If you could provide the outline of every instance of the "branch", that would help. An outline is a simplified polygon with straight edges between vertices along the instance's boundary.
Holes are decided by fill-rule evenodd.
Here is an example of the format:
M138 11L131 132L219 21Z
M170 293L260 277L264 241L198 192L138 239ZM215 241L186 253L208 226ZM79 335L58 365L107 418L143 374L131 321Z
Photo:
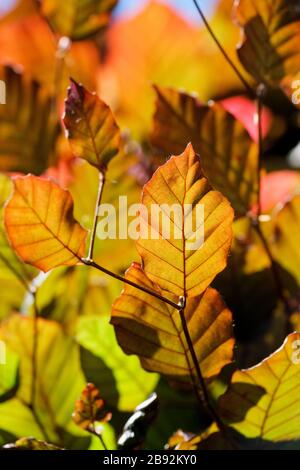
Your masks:
M90 259L82 258L81 261L84 265L93 267L98 270L111 277L129 285L152 296L162 301L171 306L176 310L180 310L182 307L178 304L150 289L143 287L128 279L120 275L114 273L103 267Z
M96 233L98 218L99 208L101 204L102 194L103 196L103 191L105 183L105 176L104 172L99 172L99 182L97 199L95 209L94 218L91 236L90 240L90 244L87 259L92 260L93 260L93 256L95 241Z
M219 416L211 402L205 381L201 372L201 370L188 328L185 316L185 309L186 299L181 296L179 304L182 307L179 311L181 321L183 330L188 346L199 383L200 389L197 387L198 392L198 396L200 396L200 400L202 404L216 423L222 432L226 433L226 428L223 422Z
M243 76L229 56L220 42L216 36L204 14L202 10L199 5L197 0L193 0L193 2L205 26L211 37L219 49L225 59L229 65L235 73L245 88L248 93L252 96L254 96L254 92L252 88L245 78Z

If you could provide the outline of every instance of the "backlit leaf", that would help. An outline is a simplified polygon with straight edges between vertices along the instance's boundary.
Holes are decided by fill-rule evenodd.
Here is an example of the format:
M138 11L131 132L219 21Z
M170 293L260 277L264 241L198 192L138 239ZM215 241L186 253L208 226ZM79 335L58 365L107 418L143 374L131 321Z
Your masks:
M72 432L75 436L77 428L72 422L71 416L75 402L84 386L84 377L80 369L79 352L75 342L65 335L61 327L55 322L39 319L38 326L37 371L35 402L35 408L39 418L47 432L49 441L55 444L62 445L60 429ZM31 398L32 377L32 354L34 327L32 319L18 315L14 315L0 327L0 339L5 342L7 348L19 356L20 362L20 383L15 397L0 405L0 428L21 437L25 435L33 436L38 439L43 439L44 437L36 423L29 406ZM76 436L80 436L79 429Z
M238 50L239 57L246 69L258 82L262 82L272 87L280 85L287 90L289 96L292 96L292 82L299 73L300 67L300 54L299 50L300 30L300 19L299 4L298 0L275 0L271 2L266 0L239 0L236 4L236 15L239 23L242 28L244 35L243 41Z
M76 265L84 254L86 236L87 232L76 222L73 216L73 202L70 194L51 181L44 178L29 176L14 178L14 192L5 209L5 225L7 234L11 244L21 259L26 262L42 270L47 271L59 265Z
M247 438L259 438L265 442L265 446L270 441L278 444L300 439L300 416L299 412L300 390L300 333L294 333L289 336L281 348L272 355L256 366L250 369L238 371L234 373L229 389L220 400L220 410L223 416L232 427Z
M210 284L217 274L225 268L227 256L231 245L232 237L232 230L233 210L225 197L220 193L212 189L202 172L199 159L190 144L182 155L173 157L164 165L160 167L143 190L142 202L147 211L141 214L143 229L149 232L146 236L141 236L137 243L138 250L143 260L143 265L146 275L163 289L172 293L176 296L194 297L201 294ZM173 214L164 209L164 218L170 225L171 229L167 237L161 237L163 226L152 213L153 204L158 205L167 204L170 208L175 204L180 210L180 214ZM198 214L198 210L201 205L204 210L204 218ZM204 241L203 246L200 234L202 226L204 230ZM159 236L155 240L150 229ZM193 224L187 223L192 219Z
M95 423L104 423L110 421L112 414L106 410L104 401L101 397L100 393L96 386L92 383L88 383L82 392L81 397L76 402L74 411L72 416L74 421L78 426L87 431L95 432Z
M111 321L115 328L119 344L127 354L135 354L139 356L141 363L146 370L159 372L178 384L191 384L191 377L195 373L187 343L184 334L178 311L161 301L130 286L126 285L121 297L116 301L113 307ZM196 354L204 377L209 378L217 375L225 364L231 362L232 358L234 343L232 336L232 317L230 312L226 307L216 290L209 288L202 296L188 299L185 315ZM139 265L135 263L127 270L126 278L142 286L152 289L161 294L161 290L149 280Z
M70 0L67 2L62 2L58 0L41 0L41 12L48 20L53 29L62 36L66 36L74 40L80 40L90 36L107 26L110 19L111 11L117 5L117 0Z
M172 89L156 87L157 96L156 109L152 134L152 141L154 145L168 153L178 153L187 143L191 141L197 153L199 153L202 167L206 176L214 188L220 191L230 200L237 212L246 213L257 200L258 182L257 174L258 156L257 147L242 124L220 104L214 103L207 105L202 105L195 97Z
M0 171L19 172L41 174L49 165L53 165L56 161L54 149L59 130L58 121L51 112L51 98L40 85L33 81L27 76L9 67L5 67L0 73L0 77L6 82L6 104L0 104L0 111L1 138L0 143Z
M85 159L91 164L96 167L101 171L106 168L109 161L118 153L120 144L120 132L109 107L99 99L97 95L89 92L81 85L72 80L71 85L68 91L68 97L66 101L65 110L64 122L74 155Z
M155 374L149 374L140 365L136 357L128 357L122 350L118 344L113 327L109 323L109 317L86 317L80 319L77 330L76 338L81 348L81 364L87 380L94 382L101 392L102 396L110 407L114 407L123 412L132 412L135 407L149 396L154 389L158 381L158 376Z

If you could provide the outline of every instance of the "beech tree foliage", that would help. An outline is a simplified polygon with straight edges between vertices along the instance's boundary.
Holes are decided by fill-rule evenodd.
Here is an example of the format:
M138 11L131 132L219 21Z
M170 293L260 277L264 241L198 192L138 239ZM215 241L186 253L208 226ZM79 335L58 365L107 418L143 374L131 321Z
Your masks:
M115 18L113 13L118 0L52 1L19 0L0 20L0 78L5 84L6 101L0 107L0 445L4 448L40 450L81 449L174 449L179 450L300 449L300 176L299 168L300 13L299 0L219 0L213 18L207 19L196 0L191 0L200 25L190 24L161 1L150 1L134 18ZM168 217L170 236L165 238L151 211L154 204ZM203 236L202 244L194 248L195 233ZM125 214L124 197L132 212ZM165 209L177 206L180 214ZM142 228L153 237L142 236ZM106 224L99 220L106 213ZM138 237L129 236L136 229Z

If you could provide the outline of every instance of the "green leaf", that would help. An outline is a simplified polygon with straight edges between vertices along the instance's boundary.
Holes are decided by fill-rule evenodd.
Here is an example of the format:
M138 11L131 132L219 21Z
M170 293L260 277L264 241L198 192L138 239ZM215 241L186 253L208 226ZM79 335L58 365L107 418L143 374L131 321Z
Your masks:
M121 411L131 411L141 402L146 399L156 386L158 379L158 375L145 372L139 364L139 360L135 357L128 357L121 349L116 340L114 329L109 323L109 318L99 318L83 317L79 319L78 332L76 337L79 344L84 348L94 355L94 361L90 354L82 353L82 367L86 374L87 380L93 382L97 386L108 405L115 405Z

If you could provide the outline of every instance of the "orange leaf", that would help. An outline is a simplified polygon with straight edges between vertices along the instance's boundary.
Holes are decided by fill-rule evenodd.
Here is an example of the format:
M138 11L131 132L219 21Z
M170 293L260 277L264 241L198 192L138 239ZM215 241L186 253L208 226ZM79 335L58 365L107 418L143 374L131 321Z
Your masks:
M192 360L182 326L180 316L177 310L141 291L126 285L121 296L115 303L113 307L111 321L115 328L119 344L127 354L135 354L139 356L142 365L146 370L159 372L178 384L191 384L191 377L195 373ZM217 375L225 364L232 362L234 342L232 335L232 316L216 290L208 288L202 295L188 300L185 311L185 315L191 338L204 378L210 378ZM126 273L126 278L161 294L163 293L161 289L150 281L139 264L134 263Z
M189 145L181 156L174 156L164 165L159 168L143 191L142 202L148 213L150 221L142 215L141 220L148 230L153 230L159 235L158 239L141 237L137 243L138 250L143 260L143 265L146 275L163 289L177 296L194 297L202 294L211 283L217 274L225 268L226 262L232 239L232 231L233 211L227 199L220 193L212 189L202 172L199 158L195 153L191 144ZM171 213L164 212L171 228L169 237L161 237L162 226L151 214L154 203L158 207L163 204L179 207L182 214L180 221ZM204 234L204 242L200 249L193 249L193 236L188 225L193 225L194 232L198 235L203 226ZM188 204L190 206L193 222L188 224L189 211L183 214ZM201 205L204 211L204 217L197 217L198 210Z
M230 201L238 213L245 214L256 203L258 194L258 151L257 146L251 139L248 133L242 124L220 104L214 103L203 105L193 96L168 88L155 87L157 94L156 110L152 135L153 144L169 153L177 153L187 142L191 141L195 149L199 153L204 173L214 188L222 192Z
M118 153L120 144L120 132L109 107L99 99L97 95L89 92L81 85L72 80L71 85L68 91L68 97L66 101L64 123L66 127L72 150L76 156L86 160L101 171L106 168L109 161Z
M111 420L112 414L105 409L105 405L104 401L101 397L99 391L95 385L91 383L88 383L82 393L80 399L76 401L75 408L74 412L72 416L75 423L83 429L89 431L94 432L95 423L105 423Z
M256 79L258 83L262 82L272 87L277 86L281 86L291 98L292 92L292 81L299 77L300 63L300 54L299 50L300 30L299 2L296 0L277 0L272 2L259 0L240 0L236 2L235 11L237 18L243 32L243 40L241 44L238 48L238 54L241 61L248 72Z
M6 231L10 242L16 252L22 260L46 272L55 267L62 265L76 265L84 254L85 244L87 232L76 222L73 216L73 201L70 194L49 180L29 175L25 177L17 177L13 179L14 189L12 196L6 207L4 216Z

